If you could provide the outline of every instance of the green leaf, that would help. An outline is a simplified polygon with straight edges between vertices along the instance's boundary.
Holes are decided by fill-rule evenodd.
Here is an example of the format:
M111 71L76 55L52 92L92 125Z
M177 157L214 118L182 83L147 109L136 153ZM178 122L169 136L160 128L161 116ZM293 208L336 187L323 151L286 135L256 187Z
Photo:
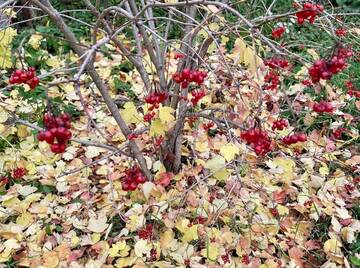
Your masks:
M351 257L349 258L351 263L354 265L356 266L354 267L360 267L360 259L358 258L354 255L353 256L349 256Z

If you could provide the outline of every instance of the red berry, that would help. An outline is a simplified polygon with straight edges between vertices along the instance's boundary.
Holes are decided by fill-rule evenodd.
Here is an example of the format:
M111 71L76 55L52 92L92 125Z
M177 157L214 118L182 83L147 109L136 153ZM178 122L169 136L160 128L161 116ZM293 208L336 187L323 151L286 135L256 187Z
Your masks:
M181 83L181 88L184 89L188 87L189 83L190 82L184 81Z
M44 131L42 131L38 133L37 137L39 141L45 141L45 135Z
M53 144L55 136L51 131L45 131L43 132L44 140L49 144Z
M188 80L190 76L191 71L189 69L185 68L185 70L184 68L181 74L181 78L184 80Z
M175 83L181 83L182 81L181 75L179 73L175 73L173 76L173 81L174 79Z
M13 169L12 176L14 179L19 179L26 175L27 171L26 169L22 168L16 168L14 171Z
M141 184L146 182L146 179L144 175L140 174L141 175L138 175L135 179L137 183Z
M129 191L130 189L129 188L130 184L126 181L122 181L122 189L125 191Z
M285 31L286 30L285 27L279 27L272 30L272 37L275 39L281 38Z
M136 181L132 181L129 186L129 190L132 191L136 190L137 189L138 183Z
M298 135L298 140L301 142L303 142L307 141L307 138L305 134L303 133L302 133Z
M71 120L70 116L66 113L62 113L64 114L61 114L60 118L64 121L62 122L70 122Z
M52 152L58 154L58 153L62 153L64 152L66 148L66 144L64 143L55 143L57 144L52 144L51 147L50 146Z

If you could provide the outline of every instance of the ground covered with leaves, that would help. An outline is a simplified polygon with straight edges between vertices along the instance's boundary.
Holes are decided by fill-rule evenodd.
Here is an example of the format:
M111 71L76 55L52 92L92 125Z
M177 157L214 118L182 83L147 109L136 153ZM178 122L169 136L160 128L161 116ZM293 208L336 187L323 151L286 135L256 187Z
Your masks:
M178 174L167 172L157 155L162 141L175 123L175 110L161 103L151 122L144 120L150 106L143 101L147 94L138 73L111 43L105 45L96 53L95 66L102 79L107 82L121 114L134 133L132 137L143 152L154 179L139 185L135 191L124 191L122 182L133 162L129 157L110 147L115 146L125 151L129 137L123 135L88 75L81 75L79 88L72 82L79 60L63 40L50 37L57 34L55 28L38 26L35 31L10 28L1 31L0 51L3 68L0 97L0 262L6 267L211 267L360 267L360 194L358 186L360 181L359 128L360 110L359 89L359 59L356 49L347 69L331 81L321 80L319 84L309 82L308 70L312 63L291 63L281 71L281 82L278 90L257 90L269 85L269 60L274 55L262 45L250 46L247 37L219 36L219 49L209 46L207 61L208 74L201 88L206 93L189 112L183 131L182 168ZM48 143L37 141L39 127L43 128L43 114L47 108L59 113L65 110L71 117L71 130L73 139L62 154L53 154ZM244 135L250 118L255 125L259 123L270 138L272 150L256 152ZM8 82L13 70L24 69L33 65L41 82L33 88L30 84L15 85ZM323 49L304 46L308 40L301 40L295 50L311 62L322 58ZM297 34L309 39L307 27L288 23L284 43L291 43ZM167 57L169 80L176 71L179 55L174 49ZM313 106L325 97L333 106L331 113L316 112ZM358 45L360 29L352 25L347 31L350 37L342 42ZM293 133L306 133L306 141L285 142L284 138ZM274 122L283 118L289 123L281 130L274 126ZM223 64L223 56L235 75L231 80ZM219 24L209 24L207 29L220 32ZM148 64L146 68L150 74L154 67ZM144 62L150 62L148 55L144 55ZM242 87L235 86L233 81L238 81ZM76 91L81 91L82 101Z

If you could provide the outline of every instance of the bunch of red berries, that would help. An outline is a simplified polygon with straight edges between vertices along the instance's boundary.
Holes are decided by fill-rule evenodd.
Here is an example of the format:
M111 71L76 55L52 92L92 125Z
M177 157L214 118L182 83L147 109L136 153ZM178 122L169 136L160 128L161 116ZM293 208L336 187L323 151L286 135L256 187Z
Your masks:
M244 140L249 144L251 145L257 155L261 155L263 156L267 153L271 151L271 141L269 137L268 136L267 132L263 131L262 131L258 128L252 128L242 132L240 137Z
M212 121L208 123L204 123L203 126L204 130L207 131L211 129L215 125L214 122L213 123Z
M144 115L144 121L149 122L154 118L156 114L153 110L159 108L159 104L164 102L168 97L168 94L165 92L153 92L144 98L146 99L144 99L147 104L151 104L150 105L148 109L150 112Z
M354 96L356 98L360 98L360 92L354 85L351 81L346 81L344 84L347 89L348 89L347 94L351 95L349 96Z
M267 84L264 89L267 90L273 90L275 91L278 87L280 83L280 79L278 74L276 72L270 71L265 75L264 80Z
M334 108L331 102L322 101L318 103L315 103L313 106L313 111L317 112L318 113L332 113L334 110Z
M343 133L347 131L347 129L345 128L340 127L342 128L338 128L334 130L332 134L333 138L338 139L340 139L342 134Z
M336 28L335 34L339 37L344 37L347 33L346 29L344 28L338 28L337 30Z
M156 248L153 248L150 250L150 254L149 261L153 262L156 261L157 257L157 252Z
M312 81L308 79L306 79L302 81L302 84L306 86L312 86Z
M8 184L10 180L9 179L8 177L4 176L0 176L0 187L1 187Z
M151 106L147 109L150 111L152 111L154 109L155 109L159 108L159 104L164 102L168 97L168 94L165 92L153 92L144 98L146 99L144 99L147 104L151 104Z
M138 235L140 239L146 240L150 238L151 238L153 231L153 225L151 224L147 224L146 227L138 231Z
M20 84L24 83L29 85L31 89L33 89L38 85L40 80L39 79L36 75L36 71L35 68L31 67L30 67L26 70L17 70L12 73L10 78L9 81L10 84Z
M181 53L176 53L174 56L175 59L180 59L185 57L185 55Z
M199 101L205 96L205 91L203 90L193 90L191 93L192 96L191 101L194 107L195 106L196 106Z
M72 138L72 134L69 129L71 128L71 119L68 114L64 113L58 116L55 116L50 113L45 113L43 120L46 130L38 133L38 141L45 141L51 145L51 151L56 154L64 152L66 148L68 141Z
M321 59L314 62L313 66L309 69L309 74L313 83L316 83L320 81L320 79L329 80L333 75L337 74L347 67L347 63L346 65L346 60L353 55L352 51L350 49L344 48L339 48L336 52L331 59L332 60L326 61L325 59Z
M146 178L142 173L139 167L139 166L136 165L125 171L126 177L123 179L122 184L122 189L125 191L132 191L136 190L139 184L142 184L146 182Z
M281 69L286 68L289 66L289 62L285 59L280 58L276 57L272 57L272 58L264 60L264 64L270 68L272 69L276 69L281 68Z
M13 170L12 175L13 179L19 179L26 175L27 174L27 170L24 168L17 168Z
M187 88L191 82L195 82L199 85L201 85L204 81L207 76L207 74L205 71L193 70L191 70L186 68L180 73L176 73L173 75L173 79L175 82L180 84L181 88Z
M285 32L286 28L281 26L279 27L278 27L272 30L272 36L274 39L278 39L282 37L282 36Z
M277 130L282 130L286 128L289 125L287 120L283 119L279 119L279 120L274 121L272 126L272 130L279 129Z
M222 261L225 263L223 264L230 263L231 263L231 261L228 254L223 254L225 255L221 255Z
M296 14L298 24L301 25L306 21L304 20L308 20L310 24L314 23L316 16L320 14L324 11L324 7L322 5L318 4L314 4L310 2L305 2L303 5L303 6L302 10L298 11Z
M289 145L294 144L298 142L303 142L307 141L307 138L305 134L303 133L297 133L295 134L289 135L283 138L282 141L284 144Z

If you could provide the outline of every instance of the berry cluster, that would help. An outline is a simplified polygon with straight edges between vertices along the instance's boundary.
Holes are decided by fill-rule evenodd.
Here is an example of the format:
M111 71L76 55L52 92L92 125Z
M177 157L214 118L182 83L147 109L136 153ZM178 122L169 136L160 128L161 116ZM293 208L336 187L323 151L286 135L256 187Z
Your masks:
M282 36L285 32L286 28L281 26L279 27L278 27L272 30L272 36L274 39L278 39L282 37Z
M272 69L276 69L281 68L281 69L286 68L289 66L289 62L285 59L280 58L276 57L272 57L272 58L264 60L264 64L270 68Z
M165 92L153 92L144 98L146 99L144 99L146 103L151 105L148 109L149 111L153 111L151 110L155 109L159 108L159 104L164 102L168 97L168 94Z
M346 65L346 60L353 55L352 51L350 49L344 48L339 48L336 52L331 59L332 60L326 61L325 59L321 59L314 62L313 66L309 69L309 74L313 83L316 83L320 81L320 79L329 80L333 75L337 74L347 67L347 63Z
M58 154L62 153L66 150L67 142L71 139L72 135L69 129L71 128L71 119L68 114L64 113L58 116L55 116L47 112L44 116L43 120L46 130L38 133L38 141L45 141L51 145L51 152Z
M250 259L249 255L246 254L242 256L242 263L246 264L246 265L250 264Z
M205 96L205 91L203 90L197 90L199 91L193 90L191 93L192 96L191 101L194 107L195 106L196 106L199 101Z
M346 80L345 85L347 88L348 89L347 94L351 95L349 96L354 96L356 98L360 98L360 92L354 85L351 81L347 81Z
M255 153L262 156L271 151L271 141L268 135L265 131L262 131L258 128L252 128L242 132L240 137L248 143L255 151Z
M35 68L31 67L30 67L26 70L17 70L12 73L10 78L9 81L10 84L20 84L24 83L29 85L31 89L33 89L38 85L40 80L39 79L36 75L36 71Z
M313 111L317 112L318 113L332 113L334 110L334 108L331 102L322 101L318 103L315 103L313 106Z
M302 84L306 86L312 86L312 81L308 79L306 79L302 81Z
M273 71L270 71L265 75L264 80L267 84L264 89L267 90L273 90L275 91L278 87L280 83L280 79L278 74L277 73Z
M129 133L127 137L128 139L129 140L134 140L138 138L140 136L138 134L134 133L130 133L130 135Z
M151 224L147 224L146 227L138 231L138 235L140 239L146 240L150 238L151 238L153 231L153 225Z
M9 179L8 177L4 176L0 176L0 187L1 187L8 184L10 180Z
M302 10L298 11L296 14L298 24L301 25L306 21L304 20L308 20L310 24L314 23L315 19L317 15L324 11L324 7L322 5L318 4L314 4L310 2L305 2L303 5L303 6Z
M203 129L206 131L210 130L215 125L214 122L210 121L212 122L206 123L203 124Z
M225 263L223 264L230 263L231 263L230 259L228 254L223 254L225 255L221 255L222 261Z
M176 83L180 84L181 88L187 88L191 82L194 82L200 85L202 84L207 76L207 74L205 71L193 70L191 70L186 68L180 73L176 73L173 75L173 79L175 82Z
M282 130L289 126L288 121L284 119L280 119L278 120L273 122L272 129L272 130L279 129L277 130Z
M157 252L156 248L152 248L150 251L150 256L149 261L156 261L157 257Z
M146 178L145 177L142 173L139 167L139 166L136 165L125 171L126 177L123 179L122 184L122 189L125 191L132 191L136 190L139 184L142 184L146 182Z
M13 179L19 179L26 175L27 174L27 170L24 168L17 168L13 170L12 175Z
M154 118L156 114L153 110L159 108L159 104L164 102L168 97L168 94L165 92L153 92L144 98L146 99L144 99L147 104L151 104L150 105L148 109L150 112L144 115L144 121L149 122Z
M294 144L298 142L303 142L307 141L307 138L305 134L301 133L297 133L295 134L289 135L283 138L282 141L284 144L289 145Z
M338 37L342 37L346 36L347 32L346 29L342 28L337 28L339 29L336 29L335 33Z
M185 57L185 55L181 53L176 53L174 56L175 59L180 59Z
M334 130L332 134L333 138L337 139L341 139L342 132L343 133L347 131L347 129L345 128L340 127L342 128L338 128Z

